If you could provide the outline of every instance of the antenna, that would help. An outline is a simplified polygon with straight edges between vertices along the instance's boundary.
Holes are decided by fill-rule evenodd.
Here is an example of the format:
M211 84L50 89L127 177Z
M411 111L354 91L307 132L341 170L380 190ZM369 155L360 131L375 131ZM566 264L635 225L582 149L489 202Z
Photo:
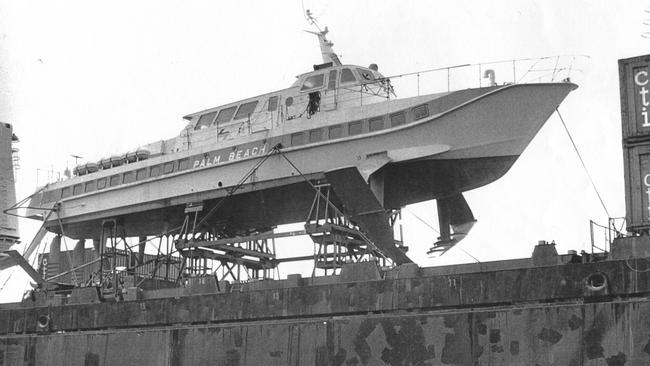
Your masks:
M339 58L334 52L332 47L333 43L326 38L326 35L329 31L327 27L321 29L317 23L315 18L312 13L308 8L305 12L305 17L308 23L316 28L319 32L309 31L305 31L315 35L318 37L322 55L323 63L331 62L333 65L338 66L342 65L342 64Z
M71 157L75 158L75 166L79 165L78 164L78 160L83 158L84 157L72 154Z

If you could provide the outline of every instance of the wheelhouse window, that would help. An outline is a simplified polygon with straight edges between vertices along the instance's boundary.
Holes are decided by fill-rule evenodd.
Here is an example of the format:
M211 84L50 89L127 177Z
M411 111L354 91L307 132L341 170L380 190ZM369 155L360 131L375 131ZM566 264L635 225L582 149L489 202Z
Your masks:
M273 96L269 98L267 111L270 112L277 110L278 102L278 96Z
M106 178L100 178L102 179L98 179L97 184L97 189L100 190L106 188L107 180Z
M257 99L256 101L248 102L241 105L240 106L236 113L234 118L235 120L248 117L254 112L255 108L258 103Z
M220 111L217 116L215 123L217 124L222 123L229 122L232 118L237 108L237 106L231 106L233 107L226 108Z
M199 130L200 129L205 128L211 125L217 113L218 112L214 111L200 116L199 120L195 126L195 130Z
M348 83L356 82L356 79L352 71L353 70L347 69L349 68L345 68L341 70L341 77L340 82L341 84Z
M359 68L357 68L357 71L363 81L370 81L375 79L374 75L372 72L372 71Z
M308 77L304 82L302 88L301 86L301 91L318 88L322 87L324 83L324 74L316 74L318 75L313 75Z
M329 74L328 81L328 86L327 88L328 90L332 90L336 89L336 82L338 71L336 70L331 70Z

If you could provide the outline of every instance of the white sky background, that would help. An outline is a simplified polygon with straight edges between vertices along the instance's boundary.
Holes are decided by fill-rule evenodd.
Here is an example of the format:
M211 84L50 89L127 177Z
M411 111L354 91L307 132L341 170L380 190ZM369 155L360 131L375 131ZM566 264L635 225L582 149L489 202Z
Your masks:
M182 115L290 86L297 75L322 62L316 37L301 31L310 28L303 17L301 1L247 1L225 2L203 1L0 1L0 121L12 123L19 138L21 168L16 179L19 200L35 190L37 169L61 169L74 165L73 153L93 161L178 134L184 125ZM345 63L364 65L376 62L385 76L450 65L562 54L589 54L590 59L581 61L571 79L581 86L559 107L612 216L625 216L617 59L650 53L650 40L640 36L650 28L642 25L650 1L345 1L331 2L305 0L304 7L312 10L322 26L328 25L335 50ZM589 219L605 224L607 218L555 114L504 178L465 195L478 221L471 233L459 246L482 261L529 256L538 239L556 240L559 251L589 249ZM428 259L426 252L437 235L405 210L405 237L410 257L422 266L473 261L457 247L439 259ZM410 210L437 227L434 201L411 206ZM280 242L278 252L286 254L295 244L311 252L309 239ZM30 241L39 223L21 220L22 241ZM20 298L24 285L14 291L1 297ZM422 85L440 91L445 85ZM23 284L17 274L9 283ZM507 78L497 72L498 83ZM411 96L397 90L398 96Z

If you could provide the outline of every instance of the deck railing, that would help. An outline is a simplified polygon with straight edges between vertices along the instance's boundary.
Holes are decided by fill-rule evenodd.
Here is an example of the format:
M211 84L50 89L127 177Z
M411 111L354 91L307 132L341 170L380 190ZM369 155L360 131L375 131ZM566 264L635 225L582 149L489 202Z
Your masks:
M457 65L430 69L386 77L397 92L397 96L402 97L450 91L471 88L522 83L536 83L570 81L573 76L582 72L581 63L588 59L588 55L557 55L537 58L526 58Z
M609 218L607 226L602 225L590 220L590 234L591 254L602 252L609 252L614 239L624 236L626 223L625 217L618 217L616 218Z

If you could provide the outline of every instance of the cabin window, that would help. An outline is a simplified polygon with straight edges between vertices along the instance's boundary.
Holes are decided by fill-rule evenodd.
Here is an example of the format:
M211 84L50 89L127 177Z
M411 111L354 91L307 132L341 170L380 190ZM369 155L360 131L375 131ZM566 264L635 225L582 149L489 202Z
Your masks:
M46 191L43 196L43 200L41 200L45 203L48 202L52 202L56 200L56 192L58 191L52 190L48 191Z
M237 106L233 106L228 108L221 110L217 116L215 123L217 124L227 122L231 120L237 108Z
M272 96L274 97L270 97L268 103L268 112L272 112L276 110L277 110L278 100L279 99L278 96Z
M189 167L189 159L187 158L183 158L185 159L180 159L179 162L178 170L180 171L185 170Z
M166 174L173 172L174 168L174 162L167 162L169 163L165 163L163 169L163 173Z
M426 104L425 104L414 107L412 110L414 115L414 119L416 120L427 117L429 115L428 108Z
M348 135L356 135L362 133L362 121L355 121L357 122L353 122L349 123L348 130Z
M130 183L135 181L135 172L133 171L129 172L124 173L123 179L123 183L125 184Z
M309 142L316 142L321 141L322 137L322 130L320 129L316 129L318 130L311 130L309 133Z
M83 186L82 184L78 184L73 187L73 195L78 195L83 193Z
M337 126L333 126L329 127L329 139L333 139L342 137L342 126L340 125L335 125Z
M329 74L328 83L328 90L332 90L336 89L336 82L338 71L336 70L331 70Z
M255 108L258 103L257 99L256 101L248 102L241 105L240 106L235 115L234 119L239 119L243 118L248 117L254 112Z
M208 113L200 116L200 117L195 127L195 130L199 130L199 129L207 127L211 125L217 113L215 110L214 112Z
M361 77L362 80L367 81L374 80L375 78L372 72L372 71L359 68L357 68L357 71Z
M110 177L109 182L109 186L112 187L116 186L120 184L120 175L114 175Z
M62 199L67 197L71 196L71 189L70 187L66 187L62 189L61 193L61 197Z
M294 146L300 145L304 144L304 134L302 133L295 133L291 135L291 145Z
M136 180L141 180L146 179L147 175L146 168L143 168L136 171Z
M390 116L391 127L395 127L406 123L405 114L404 112L400 112L392 114Z
M356 79L353 73L350 69L346 68L345 68L341 70L341 78L340 82L341 84L345 83L356 82Z
M155 165L157 166L152 166L150 170L150 177L155 177L161 175L161 166L159 165Z
M91 192L95 190L95 187L96 181L85 182L85 191L86 193Z
M320 74L316 75L313 75L308 77L304 82L302 88L301 86L301 91L322 87L324 82L324 74Z
M291 106L292 105L294 100L293 97L288 97L285 101L287 107Z
M384 122L383 117L377 117L369 120L369 131L371 132L380 130L384 128Z
M102 179L98 179L97 184L97 189L100 190L105 188L106 186L107 181L106 178L100 178Z

